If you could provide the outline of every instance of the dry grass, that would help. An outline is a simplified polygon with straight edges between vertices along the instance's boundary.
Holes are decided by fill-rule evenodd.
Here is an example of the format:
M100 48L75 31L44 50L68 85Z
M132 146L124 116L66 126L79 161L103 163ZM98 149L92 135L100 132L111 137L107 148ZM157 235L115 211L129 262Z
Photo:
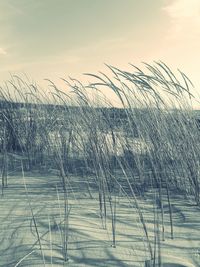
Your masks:
M140 228L143 232L143 240L146 245L147 257L143 261L151 259L153 266L161 266L162 259L161 242L165 240L165 225L166 215L164 210L167 204L170 224L171 238L174 239L173 218L173 209L171 203L171 195L176 194L193 201L196 205L200 206L200 184L199 169L200 151L199 146L200 142L198 126L190 103L192 96L189 89L192 84L185 74L179 71L180 79L163 63L153 65L145 64L145 72L134 66L132 72L123 71L108 65L111 72L111 78L103 74L98 75L88 74L94 82L85 86L75 79L63 80L73 93L67 94L50 81L51 92L44 94L34 85L15 77L1 90L1 108L0 112L1 136L0 142L2 178L2 195L9 184L7 177L8 172L19 170L22 161L26 171L38 169L47 171L56 170L60 178L64 204L63 211L59 204L60 216L60 221L57 225L62 238L63 256L63 261L67 262L70 258L68 244L70 232L70 211L68 191L72 185L71 177L75 175L80 176L85 185L92 202L98 193L99 216L103 229L111 229L112 237L111 245L116 248L118 244L116 236L118 220L118 202L121 194L126 197L139 219ZM149 235L149 229L139 199L144 198L149 190L154 190L156 194L153 211L155 231L153 237ZM121 103L122 109L115 109L102 93L102 87L115 93ZM35 222L35 227L44 263L45 263L38 227ZM94 104L90 96L90 91L94 91L98 101ZM49 219L49 231L50 244L52 239L51 220ZM29 204L34 223L36 218ZM79 190L83 191L80 183ZM62 213L64 217L61 223Z

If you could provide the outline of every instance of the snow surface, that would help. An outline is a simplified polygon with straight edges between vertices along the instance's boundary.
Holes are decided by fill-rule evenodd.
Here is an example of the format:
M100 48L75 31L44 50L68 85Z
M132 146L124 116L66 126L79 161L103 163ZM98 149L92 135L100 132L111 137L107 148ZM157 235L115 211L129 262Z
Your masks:
M3 194L0 199L0 267L29 266L103 266L126 266L145 267L144 262L150 260L150 255L142 226L133 199L122 192L116 198L116 248L112 247L112 238L111 215L108 202L106 228L100 217L97 191L91 180L90 189L90 195L83 177L71 177L67 185L70 211L69 216L68 249L69 261L64 265L63 260L63 247L61 230L64 216L64 206L62 188L60 182L60 178L52 174L42 174L36 171L31 173L25 173L25 179L19 174L11 173L8 178L8 187L4 189ZM164 196L164 211L165 241L161 241L161 256L164 267L187 267L200 266L200 210L193 203L179 195L172 195L172 203L174 230L174 240L170 236L170 230L169 211L166 198ZM152 246L154 239L154 192L150 191L145 194L145 198L138 196L138 201L144 216ZM40 238L44 260L41 253L33 218L31 214L32 209ZM28 197L24 186L24 180L28 191Z

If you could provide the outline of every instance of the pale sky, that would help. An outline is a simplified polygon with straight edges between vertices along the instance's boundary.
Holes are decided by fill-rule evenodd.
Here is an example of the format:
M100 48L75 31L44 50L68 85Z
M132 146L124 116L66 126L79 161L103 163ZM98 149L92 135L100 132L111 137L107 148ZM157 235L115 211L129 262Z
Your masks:
M40 84L44 84L43 79L49 78L56 82L61 77L67 78L69 76L80 79L84 82L87 78L81 74L86 72L95 73L105 70L104 63L111 64L123 69L129 68L129 63L141 66L141 62L151 63L155 61L162 60L174 70L178 68L187 74L193 82L197 92L200 87L200 0L0 0L0 84L9 78L10 73L20 75L24 73Z

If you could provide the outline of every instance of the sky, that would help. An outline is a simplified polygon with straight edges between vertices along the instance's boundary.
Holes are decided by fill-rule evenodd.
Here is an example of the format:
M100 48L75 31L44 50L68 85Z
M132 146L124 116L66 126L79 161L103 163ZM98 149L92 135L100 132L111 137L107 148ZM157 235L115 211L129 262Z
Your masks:
M161 60L174 70L180 69L187 74L194 84L197 93L200 86L200 0L0 0L0 85L9 78L11 74L26 75L45 87L45 79L49 78L58 83L60 77L66 78L70 76L85 82L89 79L82 73L96 73L100 71L106 71L105 63L113 65L122 69L130 69L129 62L140 67L142 62L152 63Z

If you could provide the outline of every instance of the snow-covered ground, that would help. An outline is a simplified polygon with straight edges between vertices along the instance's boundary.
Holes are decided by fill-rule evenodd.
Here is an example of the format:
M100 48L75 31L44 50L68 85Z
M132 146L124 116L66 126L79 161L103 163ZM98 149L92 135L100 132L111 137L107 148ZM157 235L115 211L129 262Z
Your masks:
M81 177L71 177L67 185L69 202L68 262L64 265L63 260L63 241L62 226L64 210L63 195L59 177L54 175L36 172L26 173L24 179L21 174L13 173L9 175L8 187L4 191L0 199L0 267L22 266L26 267L31 266L96 266L126 266L145 267L144 260L150 260L150 255L144 233L137 210L131 197L127 197L123 191L116 196L116 248L112 246L112 229L110 209L107 202L107 219L106 228L100 217L98 195L95 186L91 184L90 192ZM200 209L191 202L178 195L172 195L171 200L174 228L174 240L170 236L169 206L164 195L164 211L165 241L161 241L161 257L164 267L200 266ZM154 192L150 191L145 194L145 198L138 196L138 202L142 210L152 247L154 242ZM40 244L37 239L39 234ZM27 193L24 185L26 183ZM36 230L35 223L37 227L38 235ZM43 248L41 253L40 246Z

